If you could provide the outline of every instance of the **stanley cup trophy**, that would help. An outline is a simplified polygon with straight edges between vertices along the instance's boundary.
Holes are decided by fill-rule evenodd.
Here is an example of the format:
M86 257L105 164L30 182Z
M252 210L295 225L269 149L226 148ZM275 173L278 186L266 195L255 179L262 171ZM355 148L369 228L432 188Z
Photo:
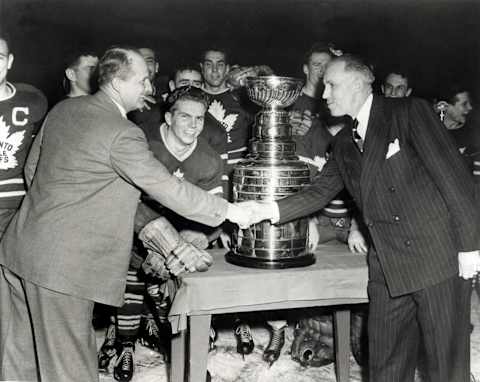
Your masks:
M274 201L295 193L310 183L310 174L308 166L299 160L295 153L295 142L291 139L292 132L288 112L283 109L293 104L300 94L303 85L302 81L294 78L273 76L247 77L246 87L249 98L264 109L255 116L254 133L248 157L234 166L233 179L233 197L236 202L249 200L264 201ZM232 249L226 256L228 262L241 266L273 269L306 266L315 263L314 254L307 253L308 231L308 219L305 218L279 225L272 225L268 220L239 231L233 236Z

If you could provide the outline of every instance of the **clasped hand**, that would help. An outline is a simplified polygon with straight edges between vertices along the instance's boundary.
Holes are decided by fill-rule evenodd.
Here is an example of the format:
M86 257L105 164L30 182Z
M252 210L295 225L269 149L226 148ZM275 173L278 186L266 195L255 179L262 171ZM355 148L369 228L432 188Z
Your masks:
M273 202L246 201L233 204L229 204L226 218L232 222L238 224L241 229L245 229L252 225L261 221L275 219L276 204Z

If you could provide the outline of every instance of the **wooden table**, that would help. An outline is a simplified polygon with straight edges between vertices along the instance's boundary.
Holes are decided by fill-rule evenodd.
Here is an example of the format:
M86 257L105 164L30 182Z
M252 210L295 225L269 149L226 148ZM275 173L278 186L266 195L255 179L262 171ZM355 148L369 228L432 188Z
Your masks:
M215 250L211 252L215 262L207 272L186 275L174 299L169 318L175 335L172 340L172 358L170 382L204 382L206 376L211 318L213 314L218 314L327 306L335 306L334 312L336 361L336 374L338 382L345 382L349 380L350 313L347 305L368 302L367 293L368 275L365 256L349 253L347 246L331 245L322 245L315 251L316 263L308 267L277 270L270 270L240 267L227 263L224 258L225 251ZM188 380L185 376L186 357L188 353Z

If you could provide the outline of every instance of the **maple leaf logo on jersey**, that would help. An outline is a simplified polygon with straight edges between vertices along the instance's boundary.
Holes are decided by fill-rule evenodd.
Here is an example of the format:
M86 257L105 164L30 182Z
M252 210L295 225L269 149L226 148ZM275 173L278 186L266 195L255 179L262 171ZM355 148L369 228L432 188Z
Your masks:
M184 174L180 169L179 167L173 174L177 178L182 180L184 178Z
M3 170L14 168L19 164L15 156L15 155L23 141L24 140L25 130L20 131L10 134L10 127L5 122L5 121L2 115L0 118L0 169Z
M228 134L232 130L235 123L239 115L234 113L226 115L226 111L221 102L214 100L211 104L208 110L213 117L222 124Z

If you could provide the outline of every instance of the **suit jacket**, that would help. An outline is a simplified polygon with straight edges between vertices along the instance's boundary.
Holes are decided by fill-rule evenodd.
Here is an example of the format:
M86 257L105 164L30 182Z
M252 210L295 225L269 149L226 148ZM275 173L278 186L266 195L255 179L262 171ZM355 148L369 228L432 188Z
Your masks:
M107 95L101 91L94 95L62 101L49 113L42 131L35 141L27 161L25 172L28 184L36 172L23 204L11 223L0 245L0 263L21 277L44 288L112 305L122 305L133 234L133 220L142 190L163 205L190 219L209 225L219 225L225 218L227 202L171 175L149 150L144 134L137 126L123 117L117 107Z
M345 129L336 136L333 151L334 158L329 161L311 186L297 194L279 201L280 222L284 222L312 212L321 208L345 185L362 213L383 271L386 282L392 296L408 293L434 284L458 273L458 252L479 249L479 218L474 199L474 187L471 175L455 147L447 131L439 121L427 102L416 99L390 99L374 96L362 155L351 138L351 129ZM386 158L389 147L397 138L400 150L390 158Z

